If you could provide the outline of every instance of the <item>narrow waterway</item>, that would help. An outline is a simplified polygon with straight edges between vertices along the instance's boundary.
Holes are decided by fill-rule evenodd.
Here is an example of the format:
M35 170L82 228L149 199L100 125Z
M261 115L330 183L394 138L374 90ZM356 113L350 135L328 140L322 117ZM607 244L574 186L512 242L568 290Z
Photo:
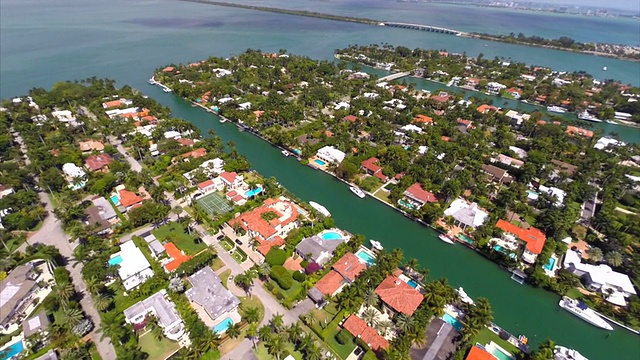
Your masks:
M475 252L460 245L450 246L438 240L434 231L406 218L398 212L372 198L360 199L351 194L346 185L328 175L299 164L295 159L283 157L278 149L247 132L241 132L232 124L220 124L217 117L173 95L162 93L160 88L148 86L142 90L163 104L171 108L174 116L186 119L198 126L205 135L211 128L226 142L230 140L234 141L239 152L246 156L256 170L267 176L275 176L279 182L305 201L313 200L322 204L331 212L338 226L351 232L364 234L370 239L380 240L387 249L401 248L407 258L414 257L419 260L420 264L429 268L431 278L446 277L454 287L463 286L471 297L483 296L489 298L493 307L496 322L515 335L526 334L534 346L548 337L563 345L573 347L591 359L640 359L639 337L619 328L610 333L596 328L571 315L558 307L559 296L524 285L520 285L510 279L510 275Z

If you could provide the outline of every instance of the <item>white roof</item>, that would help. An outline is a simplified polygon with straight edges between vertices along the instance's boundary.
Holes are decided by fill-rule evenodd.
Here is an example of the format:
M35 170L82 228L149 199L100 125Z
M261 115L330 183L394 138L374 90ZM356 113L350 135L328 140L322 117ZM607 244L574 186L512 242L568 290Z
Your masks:
M347 102L342 101L338 103L336 103L335 108L337 110L344 108L344 109L348 109L350 108L350 104Z
M576 252L572 250L568 250L563 261L563 267L567 268L572 264L578 270L589 274L592 281L603 286L614 286L621 289L627 293L636 294L635 288L627 275L614 271L607 265L601 264L596 266L590 264L582 263L580 255Z
M86 174L84 170L76 165L72 163L65 163L62 167L62 169L65 174L70 177L84 177Z
M332 146L325 146L317 151L317 154L322 157L329 159L333 162L340 163L343 161L346 156L347 155L343 152L337 149Z
M238 105L238 108L243 110L250 109L251 107L251 102L244 102L246 103L242 103Z
M481 226L485 222L489 215L485 212L477 207L477 203L469 203L465 200L461 198L458 198L450 204L449 208L444 211L444 216L453 216L455 219L464 223L467 225L471 225L475 228Z
M547 193L551 196L556 198L556 201L557 200L555 204L556 206L560 206L564 203L564 199L567 193L563 190L555 187L547 187L543 185L540 185L538 189L541 192Z
M598 140L594 146L595 149L602 150L608 147L609 146L616 147L623 146L626 144L625 143L612 138L604 137L603 137Z
M122 258L122 261L119 265L119 275L123 281L127 290L136 286L145 280L141 278L146 278L149 273L152 277L154 272L150 269L150 265L143 253L132 241L128 241L120 245L121 250L119 254ZM141 281L126 281L133 278L140 278ZM128 285L132 287L127 288Z
M418 126L411 124L409 124L402 127L401 126L401 130L410 131L420 133L422 132L422 128L418 127Z
M167 130L164 134L164 137L167 139L177 139L181 137L181 136L180 132L172 130L168 131Z

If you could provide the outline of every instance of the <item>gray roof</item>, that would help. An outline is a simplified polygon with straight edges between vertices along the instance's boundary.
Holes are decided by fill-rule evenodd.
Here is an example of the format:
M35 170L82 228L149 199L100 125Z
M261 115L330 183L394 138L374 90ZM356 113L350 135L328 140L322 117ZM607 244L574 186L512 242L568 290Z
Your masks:
M166 250L162 244L157 240L152 240L154 241L148 242L148 246L154 255L155 256L157 257L163 253L167 251Z
M163 289L158 292L126 309L123 313L129 322L134 323L139 321L132 321L142 315L144 316L151 311L154 312L159 324L163 327L166 327L181 320L176 310L176 305L166 298L166 290Z
M296 251L300 254L305 257L310 254L309 260L316 262L323 252L331 254L339 245L346 240L324 240L320 237L316 235L313 236L308 238L303 239L296 247Z
M58 357L55 351L55 350L50 349L47 353L41 356L34 360L58 360Z
M40 331L46 330L49 326L50 322L45 312L41 311L36 315L30 318L23 322L23 326L24 336L28 337Z
M100 215L102 219L109 220L115 218L117 215L111 204L106 198L102 197L100 197L93 199L92 202L95 206L99 208L100 212Z
M315 287L309 289L307 293L308 296L316 303L322 302L324 299L324 295L320 290Z
M30 278L31 273L33 269L33 265L29 263L27 264L18 266L12 271L8 275L4 280L0 281L0 324L4 326L8 323L9 319L13 316L15 309L21 304L24 299L38 284Z
M188 277L188 280L193 287L185 292L189 300L194 302L203 307L212 319L215 319L222 314L236 309L240 305L240 300L228 290L223 285L220 279L210 267L206 267Z

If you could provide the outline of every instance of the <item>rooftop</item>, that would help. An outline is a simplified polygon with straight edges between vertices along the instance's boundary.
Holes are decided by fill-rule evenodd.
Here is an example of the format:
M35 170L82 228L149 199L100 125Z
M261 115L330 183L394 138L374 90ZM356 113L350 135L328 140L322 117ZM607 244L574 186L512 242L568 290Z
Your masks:
M93 155L89 157L85 161L85 165L89 170L93 172L101 169L110 164L114 160L108 153L104 153L99 155Z
M167 294L165 289L163 289L158 292L124 310L124 314L128 322L133 324L142 322L148 313L152 311L157 319L159 324L164 328L170 327L172 325L182 321L176 309L176 305L167 298Z
M0 324L5 325L12 315L15 309L22 301L38 284L32 279L31 274L33 270L33 266L30 262L26 264L18 266L11 271L4 280L0 281Z
M50 323L50 322L44 310L39 312L39 313L23 322L23 328L24 336L28 337L32 335L41 331L46 331Z
M210 317L214 320L224 313L235 309L240 305L240 300L228 290L223 285L220 279L210 267L206 267L188 277L188 281L193 287L185 292L190 301L194 302L203 307Z
M425 191L421 183L416 182L409 187L404 193L404 195L410 197L423 203L434 203L438 201L435 195L429 191Z
M352 314L343 324L343 328L350 332L355 337L362 339L372 350L377 351L383 349L387 349L389 346L389 342L374 329L370 327L367 323L356 315Z
M346 279L350 281L354 281L357 276L364 270L367 268L366 264L360 261L360 258L354 254L348 251L343 257L336 261L333 265L333 269L342 275Z
M332 270L317 282L315 286L319 291L325 295L331 296L343 286L348 282L337 272Z
M495 226L504 231L515 235L521 240L525 242L527 250L535 254L540 254L543 248L546 241L546 236L541 230L534 227L530 227L529 229L524 229L508 222L504 220L500 219Z
M413 314L425 297L417 290L394 275L389 275L376 289L375 291L379 296L381 300L396 311L409 315Z

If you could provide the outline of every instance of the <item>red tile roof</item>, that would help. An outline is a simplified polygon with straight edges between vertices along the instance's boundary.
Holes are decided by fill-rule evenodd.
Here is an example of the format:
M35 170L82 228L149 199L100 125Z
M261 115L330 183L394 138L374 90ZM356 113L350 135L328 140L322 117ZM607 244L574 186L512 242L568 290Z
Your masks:
M450 96L449 95L445 93L440 93L442 94L431 96L430 98L437 102L444 103L448 102L450 98Z
M366 322L353 313L343 324L343 328L350 332L353 336L361 338L365 343L367 343L372 350L377 351L381 349L387 349L389 346L389 342L374 329L368 326Z
M379 295L380 299L396 311L409 315L413 314L425 297L417 290L395 276L390 275L377 287L375 292Z
M348 115L344 117L343 116L343 120L353 122L355 122L359 119L356 116L352 115Z
M272 247L280 247L284 245L285 243L284 239L279 236L276 236L270 241L259 238L255 239L259 242L257 249L263 256L266 256L269 251L270 251Z
M370 171L375 174L377 172L382 170L382 167L376 164L379 162L379 159L375 157L372 157L368 159L361 162L361 166L367 170Z
M410 194L414 198L419 200L425 203L430 202L428 203L433 203L438 202L436 196L432 193L428 191L424 190L421 183L416 182L408 188L405 192L405 194Z
M202 182L197 185L200 190L204 189L213 185L214 184L213 181L209 179L209 180Z
M413 120L414 123L422 123L433 124L433 118L425 115L417 115Z
M207 153L206 149L202 148L200 148L195 150L194 150L178 156L179 159L184 159L190 157L196 159L194 158L199 158L205 156Z
M119 200L121 205L125 207L129 207L136 204L140 203L145 200L144 199L144 198L128 190L124 189L123 189L119 191L120 198Z
M195 142L191 139L185 138L184 138L177 139L181 146L192 146L194 143Z
M497 360L497 358L493 355L485 350L477 346L473 346L469 352L466 358L466 360Z
M108 154L104 153L99 155L93 155L89 157L85 160L85 165L89 170L93 172L101 169L109 165L113 161L112 157Z
M345 278L350 281L354 281L357 276L365 269L366 269L366 265L362 263L356 255L350 252L348 252L342 257L333 264L333 269L339 273Z
M595 132L584 129L572 126L567 126L567 128L565 132L566 133L573 136L574 135L578 135L590 138L594 137L594 133Z
M483 114L484 114L490 111L494 111L494 112L498 111L498 109L497 107L485 104L483 104L477 108L477 111Z
M236 172L228 172L224 171L226 172L222 172L219 176L223 179L230 184L233 184L235 180L238 175Z
M525 242L527 250L535 254L540 254L543 248L546 241L546 236L541 230L534 227L530 227L529 229L524 229L510 223L504 220L500 219L495 226L504 231L515 235L521 240Z
M447 142L449 142L450 141L450 137L446 136L442 135L444 136L441 136L441 140Z
M174 260L164 265L167 272L171 272L175 270L183 263L191 259L192 257L184 254L171 242L167 242L164 246L168 255Z
M118 107L122 105L122 101L119 99L117 100L109 101L102 104L103 108L108 109L114 107Z
M326 295L331 296L343 286L346 282L342 276L337 271L331 270L322 278L316 283L315 287L321 292Z
M161 71L166 72L172 72L174 69L174 67L169 66L167 67L166 67Z

